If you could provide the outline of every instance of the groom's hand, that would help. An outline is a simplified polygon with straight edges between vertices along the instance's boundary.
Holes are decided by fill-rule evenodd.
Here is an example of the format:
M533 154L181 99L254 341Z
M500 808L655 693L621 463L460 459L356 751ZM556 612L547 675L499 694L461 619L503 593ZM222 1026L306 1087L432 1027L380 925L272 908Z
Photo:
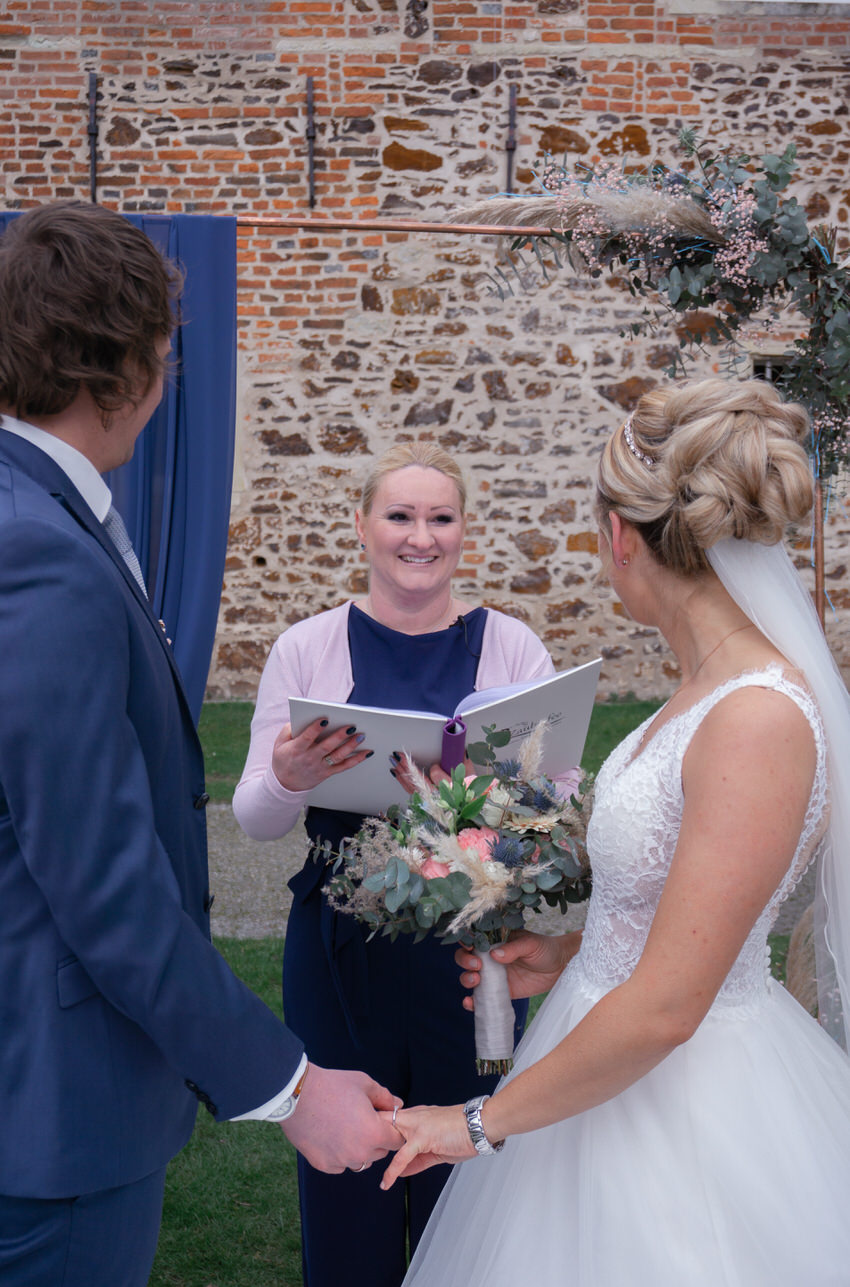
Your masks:
M295 1113L280 1125L288 1139L313 1167L328 1173L340 1173L346 1169L359 1171L399 1147L404 1140L390 1123L379 1116L379 1110L391 1111L403 1101L362 1072L326 1069L310 1063Z

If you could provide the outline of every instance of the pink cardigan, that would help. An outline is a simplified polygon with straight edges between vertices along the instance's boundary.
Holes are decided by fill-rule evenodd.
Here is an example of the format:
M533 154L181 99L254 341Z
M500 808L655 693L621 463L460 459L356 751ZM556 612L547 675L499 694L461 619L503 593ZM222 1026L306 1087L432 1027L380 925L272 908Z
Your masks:
M247 762L233 799L234 815L245 832L257 841L280 838L293 827L310 793L289 791L281 785L271 769L272 748L281 728L289 722L289 695L314 696L330 701L345 702L354 688L348 641L349 602L295 624L279 636L272 649L260 681ZM488 608L475 690L554 674L554 665L543 643L524 623Z

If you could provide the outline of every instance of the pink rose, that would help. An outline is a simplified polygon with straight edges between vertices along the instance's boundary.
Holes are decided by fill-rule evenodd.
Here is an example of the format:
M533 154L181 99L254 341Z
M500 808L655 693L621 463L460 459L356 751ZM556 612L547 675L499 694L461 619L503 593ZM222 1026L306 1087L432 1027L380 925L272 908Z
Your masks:
M420 874L426 879L448 876L450 869L447 864L441 862L429 856L420 868Z
M498 840L498 833L490 827L484 827L479 829L473 828L466 828L458 834L457 841L461 849L474 851L482 862L491 860L493 843Z

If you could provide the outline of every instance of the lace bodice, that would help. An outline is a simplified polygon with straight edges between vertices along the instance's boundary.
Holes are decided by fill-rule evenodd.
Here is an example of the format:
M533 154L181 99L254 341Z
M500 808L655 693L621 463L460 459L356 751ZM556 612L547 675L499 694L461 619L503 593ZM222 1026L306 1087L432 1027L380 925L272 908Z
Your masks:
M742 1003L764 989L769 963L767 935L780 907L812 859L825 826L827 811L827 782L824 733L817 708L809 693L791 680L778 665L730 679L687 710L669 720L642 745L642 739L655 714L629 735L607 759L598 775L594 807L586 838L593 872L593 889L580 953L575 962L593 986L612 987L629 977L640 957L673 859L683 811L682 760L703 717L726 695L744 686L761 686L784 693L799 706L813 730L817 751L816 771L801 836L789 870L758 919L721 988L715 1004Z

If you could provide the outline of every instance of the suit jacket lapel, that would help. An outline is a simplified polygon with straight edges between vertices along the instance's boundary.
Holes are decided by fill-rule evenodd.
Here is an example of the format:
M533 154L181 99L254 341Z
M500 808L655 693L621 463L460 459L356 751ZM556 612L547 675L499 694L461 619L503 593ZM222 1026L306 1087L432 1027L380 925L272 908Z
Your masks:
M154 629L169 663L182 699L188 705L179 671L163 627L154 615L149 601L140 588L128 566L109 538L104 528L66 474L51 457L27 440L0 428L0 459L22 472L36 484L49 493L101 547L119 570L129 590L140 606Z

